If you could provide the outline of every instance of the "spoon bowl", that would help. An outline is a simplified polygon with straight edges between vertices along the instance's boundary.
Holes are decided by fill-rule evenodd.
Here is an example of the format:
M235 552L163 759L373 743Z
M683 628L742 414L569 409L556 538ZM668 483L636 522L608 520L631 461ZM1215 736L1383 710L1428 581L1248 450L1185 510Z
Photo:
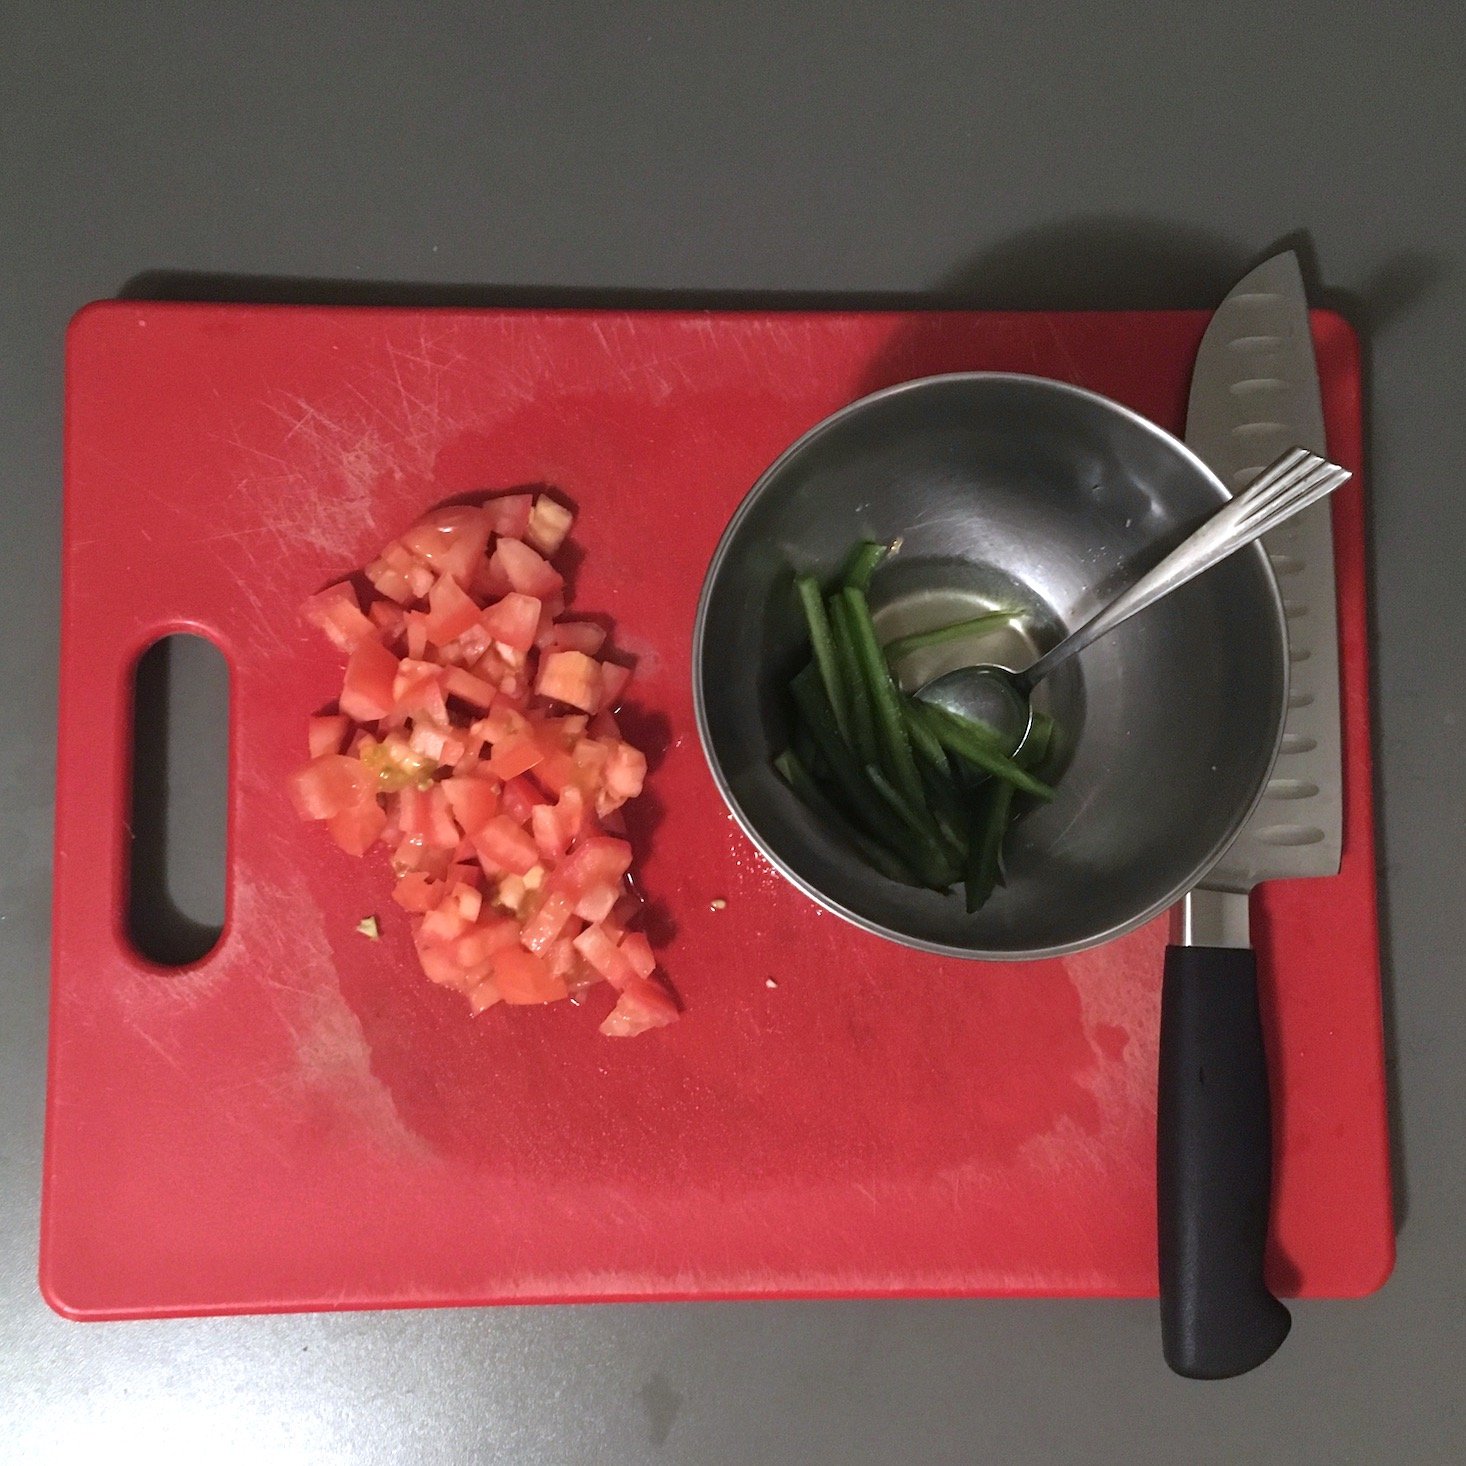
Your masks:
M942 707L956 715L988 727L1010 754L1016 754L1026 742L1033 725L1033 709L1028 687L1023 684L1022 675L994 664L985 664L955 669L929 681L917 693L923 701Z

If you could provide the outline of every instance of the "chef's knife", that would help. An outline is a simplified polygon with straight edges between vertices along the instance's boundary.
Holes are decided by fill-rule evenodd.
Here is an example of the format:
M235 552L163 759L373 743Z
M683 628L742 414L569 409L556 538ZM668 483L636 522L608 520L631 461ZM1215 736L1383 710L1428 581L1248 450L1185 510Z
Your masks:
M1249 892L1261 880L1331 875L1339 870L1342 841L1342 783L1335 584L1330 500L1325 499L1266 536L1263 543L1276 573L1287 617L1290 688L1281 749L1264 797L1242 832L1199 886L1175 909L1163 985L1158 1108L1159 1260L1163 1343L1166 1360L1180 1375L1220 1379L1243 1373L1266 1360L1285 1339L1292 1319L1263 1280L1272 1168L1268 1082L1248 912ZM1296 255L1287 251L1254 269L1219 306L1202 340L1193 373L1186 426L1187 443L1235 492L1290 446L1326 454L1320 391L1303 285Z

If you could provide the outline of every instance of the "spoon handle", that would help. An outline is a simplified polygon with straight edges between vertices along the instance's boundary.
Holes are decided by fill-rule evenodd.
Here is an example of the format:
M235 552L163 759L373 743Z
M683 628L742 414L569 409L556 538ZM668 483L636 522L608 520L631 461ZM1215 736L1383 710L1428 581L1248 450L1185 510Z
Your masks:
M1237 496L1229 501L1177 547L1117 597L1018 676L1030 689L1065 661L1126 620L1333 491L1351 477L1350 471L1297 447L1282 456Z

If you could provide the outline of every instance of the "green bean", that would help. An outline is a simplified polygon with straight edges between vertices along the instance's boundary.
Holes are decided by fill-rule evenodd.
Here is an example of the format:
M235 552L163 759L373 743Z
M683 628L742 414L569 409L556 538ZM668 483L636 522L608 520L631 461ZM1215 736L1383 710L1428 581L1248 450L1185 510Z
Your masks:
M944 834L934 816L924 803L912 804L890 782L876 764L866 766L864 772L871 785L903 823L915 838L931 846L949 861L960 858L965 847L955 836Z
M1050 756L1055 729L1054 720L1041 711L1035 710L1030 730L1021 747L1014 755L1015 762L1031 773L1040 773ZM1013 828L1023 812L1015 792L1004 817L1005 825L997 850L995 877L997 885L1006 885L1006 847ZM1013 786L994 781L998 785L1012 790Z
M946 750L920 715L920 705L916 699L904 693L901 698L902 712L910 740L916 752L924 757L930 765L946 768L948 763Z
M883 650L888 663L895 664L914 652L963 638L968 635L977 635L1012 621L1012 612L998 611L898 638L886 644Z
M866 690L855 647L855 640L849 609L843 598L837 594L829 600L829 615L838 662L849 693L850 721L853 746L862 765L878 761L879 747L876 736L873 710Z
M943 892L951 887L958 874L950 853L943 849L935 830L909 805L876 765L870 765L865 772L872 787L904 827L920 856L919 870L924 884Z
M867 591L873 572L889 552L889 546L868 540L856 543L840 572L839 580L841 587L856 589L863 593Z
M993 779L981 790L974 807L964 878L965 907L968 914L975 913L989 898L1001 878L1000 858L1003 842L1009 826L1015 786L1000 779Z
M871 786L847 745L840 736L814 666L810 664L792 680L791 690L796 706L818 749L830 767L832 782L849 805L849 814L866 826L871 835L895 847L902 860L924 875L925 855L919 843L910 839L903 824L893 821L885 803Z
M797 797L822 823L854 849L869 865L886 878L911 886L921 886L922 882L899 857L850 823L820 788L810 772L791 749L773 760L776 769Z
M881 763L893 785L911 801L920 804L923 794L904 719L900 694L881 654L866 598L860 590L848 587L840 593L848 608L851 632L857 657L874 711L877 737L881 750Z
M1055 731L1055 721L1042 711L1034 710L1032 717L1032 725L1024 742L1014 756L1015 762L1031 773L1039 774L1050 757Z
M1034 777L1003 751L992 732L983 725L953 714L948 709L920 702L918 714L945 748L977 768L1040 799L1051 799L1054 792L1051 787Z
M889 547L870 540L854 545L827 596L812 575L795 576L795 588L810 638L810 660L789 685L794 708L787 749L773 760L774 769L816 820L871 868L887 879L946 892L959 881L969 913L978 910L1004 880L1003 853L1008 834L1031 798L1051 799L1054 792L1042 775L1059 764L1053 754L1058 732L1051 718L1035 709L1027 739L1014 753L994 729L903 693L895 669L915 652L987 633L1012 620L1013 612L997 610L879 643L866 592Z
M812 577L805 576L796 578L795 585L808 627L814 658L840 733L847 743L852 742L847 693L838 663L829 622L818 582Z
M942 767L933 766L924 758L919 759L919 773L925 790L927 807L939 829L959 855L964 858L968 840L967 827L971 795L964 796L953 777L944 757Z

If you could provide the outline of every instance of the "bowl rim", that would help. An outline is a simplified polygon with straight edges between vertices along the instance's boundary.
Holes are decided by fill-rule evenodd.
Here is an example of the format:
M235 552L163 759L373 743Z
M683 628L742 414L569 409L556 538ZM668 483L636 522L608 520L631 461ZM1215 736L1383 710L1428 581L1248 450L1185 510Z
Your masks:
M1290 687L1287 623L1281 594L1271 562L1260 539L1236 553L1251 555L1262 570L1281 653L1281 694L1270 747L1251 797L1240 805L1204 860L1179 885L1138 913L1086 937L1054 945L1020 949L979 949L932 941L890 928L848 907L797 873L768 845L735 796L715 752L708 722L703 670L706 623L718 575L741 526L790 463L812 443L847 419L895 397L953 383L1013 383L1085 399L1117 414L1173 447L1227 498L1234 497L1222 480L1183 440L1140 413L1092 389L1034 374L988 371L939 373L903 381L857 398L806 429L765 468L741 500L724 529L708 565L700 592L692 634L692 685L694 716L704 759L727 808L750 841L782 877L825 910L874 935L935 955L998 963L1046 960L1085 951L1132 932L1166 911L1200 883L1225 854L1260 805L1281 749Z

